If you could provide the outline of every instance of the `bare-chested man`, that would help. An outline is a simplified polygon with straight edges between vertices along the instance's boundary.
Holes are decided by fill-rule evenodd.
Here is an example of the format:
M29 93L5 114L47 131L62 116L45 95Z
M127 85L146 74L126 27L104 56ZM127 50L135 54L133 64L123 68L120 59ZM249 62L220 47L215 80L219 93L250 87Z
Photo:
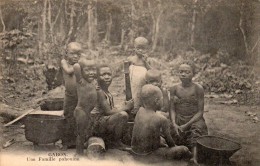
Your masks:
M192 61L184 61L179 67L179 76L181 83L172 87L170 90L171 102L171 108L170 115L172 123L175 129L175 136L180 138L176 143L180 144L185 145L191 149L192 149L193 158L191 160L194 164L198 164L197 162L196 139L201 136L208 134L207 127L205 121L203 117L204 109L204 91L202 86L196 83L193 83L192 79L195 73L195 67Z

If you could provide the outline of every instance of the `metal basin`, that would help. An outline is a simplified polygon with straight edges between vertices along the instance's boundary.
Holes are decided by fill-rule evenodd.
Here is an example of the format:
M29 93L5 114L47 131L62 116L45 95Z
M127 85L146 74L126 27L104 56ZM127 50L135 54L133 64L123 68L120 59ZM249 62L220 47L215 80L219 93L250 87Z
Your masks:
M54 143L58 141L62 136L63 132L64 121L64 117L51 115L33 114L29 115L27 115L25 119L25 135L26 139L32 142L37 145L38 144L45 144Z
M224 138L213 136L203 136L199 138L198 137L197 142L198 158L198 162L202 162L216 165L228 164L229 163L229 159L234 153L240 149L241 149L241 145L238 143L234 141Z

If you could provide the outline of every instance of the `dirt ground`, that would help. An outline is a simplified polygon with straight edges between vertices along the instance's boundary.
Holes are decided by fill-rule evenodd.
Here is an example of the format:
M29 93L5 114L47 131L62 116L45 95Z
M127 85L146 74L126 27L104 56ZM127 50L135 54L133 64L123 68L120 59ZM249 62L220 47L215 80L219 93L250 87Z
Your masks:
M260 105L248 105L250 106L236 104L234 105L220 104L219 100L225 101L226 99L218 99L217 103L215 99L205 98L205 112L204 116L209 130L209 134L212 135L224 137L238 142L241 144L242 148L238 151L230 158L232 165L237 166L260 166L260 129L259 131L260 122L255 123L252 119L254 117L247 114L249 112L260 118ZM1 122L0 135L0 142L2 146L7 141L14 138L16 142L12 145L4 149L1 147L0 166L19 165L49 165L53 164L58 165L84 165L82 164L93 165L153 165L160 166L158 165L168 166L172 165L181 166L186 166L188 163L184 161L156 160L149 158L144 162L137 161L127 152L111 149L107 150L104 160L98 161L91 161L83 157L79 158L79 161L72 161L66 162L57 160L65 156L55 156L55 154L63 154L64 152L59 150L60 142L57 142L55 146L51 145L47 145L41 146L38 150L34 150L33 144L25 139L24 130L19 123L6 128L5 128ZM120 104L124 99L123 93L124 85L123 75L115 78L114 79L110 89L115 98L115 103ZM43 157L47 158L54 155L55 161L38 161L39 157ZM68 158L73 158L75 153L74 148L65 152ZM36 162L31 160L36 159Z

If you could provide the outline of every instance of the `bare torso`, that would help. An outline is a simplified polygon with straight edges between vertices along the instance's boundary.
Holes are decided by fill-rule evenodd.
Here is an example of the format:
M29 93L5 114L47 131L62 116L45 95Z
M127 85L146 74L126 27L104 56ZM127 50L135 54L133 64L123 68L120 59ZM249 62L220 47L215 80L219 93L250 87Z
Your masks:
M80 107L86 113L90 113L96 105L97 101L97 95L96 86L94 84L85 82L81 84L77 84L78 99L78 103L77 107Z
M73 96L76 96L77 95L76 80L76 79L74 74L70 75L63 72L63 76L65 84L66 94Z
M198 105L199 101L198 92L199 88L197 84L193 83L192 84L190 87L185 87L185 88L180 84L179 84L175 86L171 89L171 97L173 97L174 102L174 106L176 114L176 119L182 119L183 122L181 123L186 123L199 111L198 108L199 108Z
M73 65L70 65L64 58L61 63L63 64L62 66L62 70L65 86L66 91L65 89L66 96L67 95L74 96L77 96L77 88L76 79L75 75L73 71Z
M160 121L156 112L147 111L143 108L141 107L138 112L135 119L135 124L133 130L133 132L132 143L131 143L133 151L140 154L147 154L159 148L160 146L160 130L161 126L160 125Z

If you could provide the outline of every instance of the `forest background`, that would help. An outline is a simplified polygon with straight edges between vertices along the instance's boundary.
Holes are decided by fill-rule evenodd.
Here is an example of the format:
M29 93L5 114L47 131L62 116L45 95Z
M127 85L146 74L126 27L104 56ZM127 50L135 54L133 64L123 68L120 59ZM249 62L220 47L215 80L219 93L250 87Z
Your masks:
M0 22L1 92L1 100L6 103L13 103L18 106L24 105L21 101L30 101L30 98L44 94L49 90L62 84L62 79L59 68L61 59L65 54L65 45L72 41L80 42L83 46L85 53L93 54L95 58L105 61L113 66L116 75L122 71L122 61L132 54L134 39L139 36L144 36L149 40L150 54L156 65L162 71L166 87L179 80L175 78L176 65L183 59L193 60L197 66L197 73L195 80L203 85L206 91L213 95L227 93L237 97L242 103L259 103L259 77L260 23L260 2L255 0L133 0L9 0L0 0Z

